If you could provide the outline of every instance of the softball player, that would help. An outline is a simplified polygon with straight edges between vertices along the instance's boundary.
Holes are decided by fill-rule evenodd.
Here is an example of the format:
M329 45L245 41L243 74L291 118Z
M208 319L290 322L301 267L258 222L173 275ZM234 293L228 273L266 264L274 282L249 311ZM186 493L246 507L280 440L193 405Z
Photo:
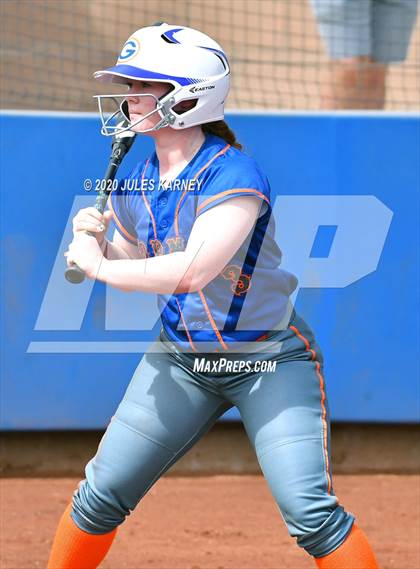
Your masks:
M161 335L144 355L85 473L60 521L51 551L49 569L96 568L105 556L120 525L156 481L232 406L237 406L263 472L290 533L322 568L361 569L377 567L374 555L362 531L355 525L354 517L339 504L332 487L329 441L329 418L323 373L322 354L309 327L290 307L289 298L298 281L280 267L281 253L275 242L269 183L255 162L243 152L224 121L224 104L229 88L229 64L221 47L208 36L189 28L160 24L136 31L125 44L116 66L97 72L95 77L128 85L128 91L119 96L99 96L100 110L111 97L130 121L130 130L153 136L156 153L135 168L110 197L110 211L101 216L93 207L79 211L74 220L74 239L67 254L69 263L76 262L90 278L97 278L117 288L157 293L162 322ZM122 132L124 128L102 113L102 132L106 135ZM117 227L111 243L104 238L111 215ZM264 362L276 363L268 372L261 372ZM96 232L97 240L84 232Z

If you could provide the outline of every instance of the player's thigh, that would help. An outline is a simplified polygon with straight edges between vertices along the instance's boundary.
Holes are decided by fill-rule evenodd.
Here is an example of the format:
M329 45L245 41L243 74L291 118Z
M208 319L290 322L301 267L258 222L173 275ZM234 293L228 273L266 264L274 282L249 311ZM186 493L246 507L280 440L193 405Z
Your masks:
M318 556L326 555L344 542L355 519L339 505L332 488L330 463L328 410L321 364L308 358L282 362L277 366L276 371L256 378L243 388L237 399L237 404L250 440L255 448L259 463L288 528L289 534L297 538L297 543L311 555ZM309 350L304 351L310 356Z
M264 457L271 449L290 444L300 440L313 440L322 445L328 452L329 430L329 415L325 384L323 376L322 367L309 358L293 361L277 362L275 371L265 373L256 377L248 388L240 393L236 401L250 439L257 452L258 458L263 461ZM321 459L327 463L327 454L321 453Z
M372 56L376 61L386 63L404 61L407 55L413 28L416 21L418 6L418 0L394 0L390 2L382 0L374 0L372 11Z
M310 0L316 18L320 33L326 45L328 53L331 59L343 59L371 55L372 48L371 35L371 28L372 20L371 15L372 3L376 0Z
M278 363L275 372L267 373L256 378L237 398L236 402L250 440L255 450L264 475L289 527L291 535L301 535L315 530L325 519L325 512L336 506L337 501L332 492L329 439L329 414L322 368L317 362L309 359Z
M86 487L79 494L84 503L79 510L92 508L98 511L105 508L115 523L129 512L157 479L204 434L229 405L218 396L204 389L184 370L173 362L168 353L151 351L144 356L134 375L126 392L101 441L96 454L86 467Z

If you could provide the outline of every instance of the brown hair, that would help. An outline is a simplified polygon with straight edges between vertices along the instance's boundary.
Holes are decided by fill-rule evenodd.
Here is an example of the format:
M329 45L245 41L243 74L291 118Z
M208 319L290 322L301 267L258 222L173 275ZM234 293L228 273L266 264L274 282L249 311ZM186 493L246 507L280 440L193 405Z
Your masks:
M201 128L203 132L215 135L223 139L232 146L240 150L242 149L242 145L236 139L235 133L231 130L226 122L222 120L203 124Z

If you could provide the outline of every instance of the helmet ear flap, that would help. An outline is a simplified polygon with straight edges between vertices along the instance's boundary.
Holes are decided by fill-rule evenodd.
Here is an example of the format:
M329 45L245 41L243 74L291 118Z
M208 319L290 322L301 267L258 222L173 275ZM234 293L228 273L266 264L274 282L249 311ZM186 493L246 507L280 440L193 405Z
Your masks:
M126 119L128 121L130 121L129 109L127 100L124 100L121 105L120 107L123 115Z

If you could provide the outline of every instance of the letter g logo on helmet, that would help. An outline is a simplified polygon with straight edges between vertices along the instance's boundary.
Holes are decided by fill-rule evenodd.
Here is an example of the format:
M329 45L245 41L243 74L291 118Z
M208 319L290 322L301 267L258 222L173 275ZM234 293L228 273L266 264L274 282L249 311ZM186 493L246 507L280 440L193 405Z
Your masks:
M124 45L122 49L121 53L119 57L119 61L124 61L124 62L132 58L138 53L140 46L138 40L134 39L135 38L130 38Z

